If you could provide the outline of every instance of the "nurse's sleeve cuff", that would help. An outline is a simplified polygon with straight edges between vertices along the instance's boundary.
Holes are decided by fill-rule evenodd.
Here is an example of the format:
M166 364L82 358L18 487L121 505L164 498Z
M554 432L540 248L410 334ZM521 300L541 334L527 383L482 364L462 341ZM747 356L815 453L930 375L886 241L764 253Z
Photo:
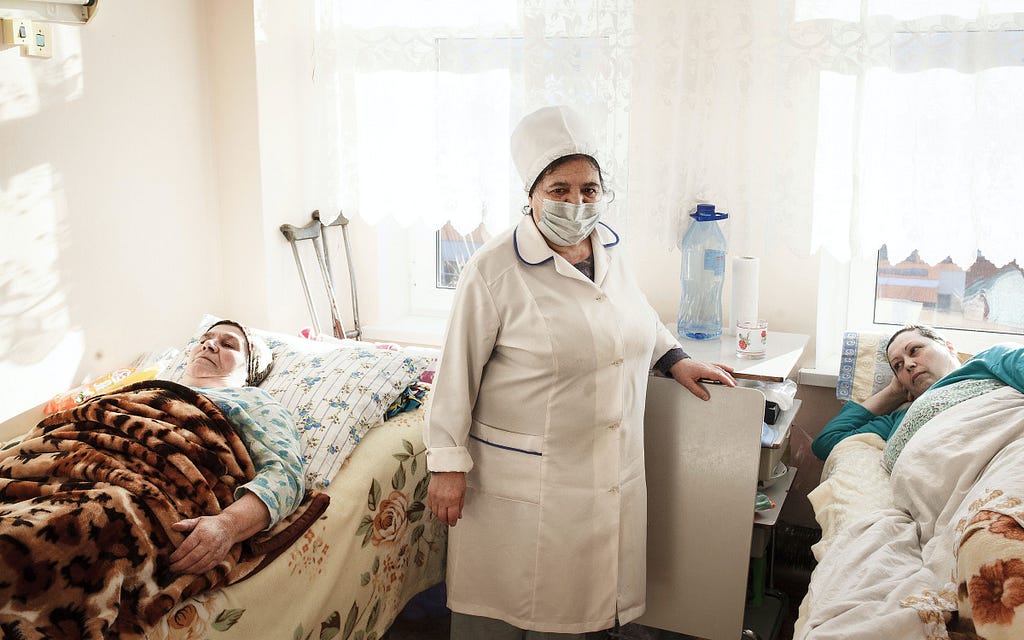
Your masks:
M667 377L671 377L670 369L678 362L691 357L681 348L672 348L656 362L653 368Z
M430 471L435 472L467 472L471 470L473 466L473 462L467 448L462 446L456 446L454 447L445 447L431 448L427 449L427 466Z

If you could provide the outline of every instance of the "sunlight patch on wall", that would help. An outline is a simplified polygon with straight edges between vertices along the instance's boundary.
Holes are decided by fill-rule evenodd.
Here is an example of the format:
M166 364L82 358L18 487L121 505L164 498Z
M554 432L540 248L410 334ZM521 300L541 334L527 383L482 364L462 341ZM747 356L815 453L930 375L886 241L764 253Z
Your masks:
M260 44L267 43L268 39L265 25L267 25L269 8L266 0L255 0L253 7L254 33L254 38L255 42Z
M61 226L59 212L64 199L59 177L49 164L37 166L13 177L6 185L0 185L0 225L5 231L0 237L0 421L5 420L46 400L69 387L82 359L84 348L84 333L71 327L66 293L61 285L59 259L65 230Z
M0 51L0 123L28 118L53 105L76 100L82 96L84 85L80 35L77 27L54 24L53 29L53 56L49 59L22 57L17 46Z

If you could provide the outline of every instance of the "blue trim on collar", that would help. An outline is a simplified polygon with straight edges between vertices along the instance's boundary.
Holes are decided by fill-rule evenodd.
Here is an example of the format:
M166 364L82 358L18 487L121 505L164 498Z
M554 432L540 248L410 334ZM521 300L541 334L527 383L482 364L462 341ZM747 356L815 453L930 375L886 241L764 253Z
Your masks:
M518 226L513 232L513 240L514 250L518 258L524 263L531 266L538 266L548 262L553 261L553 255L541 261L536 263L532 263L528 261L523 257L519 251L518 246L518 240L517 236Z
M553 260L553 255L537 263L532 263L526 260L519 251L518 244L517 229L513 231L513 244L514 250L518 258L525 264L532 266L538 266L544 264ZM610 232L614 237L614 241L601 245L605 248L616 246L620 241L620 237L613 229L603 222L599 221L598 224L602 226Z
M619 243L620 239L617 233L613 229L603 222L599 221L598 224L605 227L614 237L614 241L607 244L602 244L606 248L611 247L616 245Z

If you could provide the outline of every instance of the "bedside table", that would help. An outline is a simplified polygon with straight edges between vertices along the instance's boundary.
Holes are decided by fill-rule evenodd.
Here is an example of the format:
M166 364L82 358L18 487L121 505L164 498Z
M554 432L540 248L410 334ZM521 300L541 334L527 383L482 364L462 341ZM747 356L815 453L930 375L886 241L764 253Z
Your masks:
M647 610L636 622L651 627L714 640L734 640L742 636L752 544L757 529L765 549L795 470L780 479L771 489L783 492L772 511L754 513L754 502L762 456L781 456L788 441L788 429L800 405L796 402L774 425L781 433L776 447L761 448L761 432L764 416L764 394L751 388L707 385L712 399L704 403L672 379L653 376L649 379L645 421L645 450L648 491ZM696 359L732 366L736 371L785 379L797 365L808 336L772 332L765 359L742 360L735 357L733 336L707 341L680 340L683 349Z

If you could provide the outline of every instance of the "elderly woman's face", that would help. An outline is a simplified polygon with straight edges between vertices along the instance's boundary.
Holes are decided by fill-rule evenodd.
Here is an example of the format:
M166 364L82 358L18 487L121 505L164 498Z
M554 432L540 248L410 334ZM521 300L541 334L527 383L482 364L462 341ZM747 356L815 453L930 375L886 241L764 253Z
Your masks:
M237 384L241 386L246 380L246 342L243 332L233 325L221 324L210 328L192 349L185 373L195 379L222 379L229 378L233 381L238 378Z
M530 199L530 205L535 220L539 223L543 200L562 201L578 204L598 202L603 196L599 172L589 160L578 158L567 162L542 178L535 187Z
M951 345L937 342L920 334L915 329L900 334L894 339L887 352L890 364L897 378L915 399L941 378L958 368L960 364Z

